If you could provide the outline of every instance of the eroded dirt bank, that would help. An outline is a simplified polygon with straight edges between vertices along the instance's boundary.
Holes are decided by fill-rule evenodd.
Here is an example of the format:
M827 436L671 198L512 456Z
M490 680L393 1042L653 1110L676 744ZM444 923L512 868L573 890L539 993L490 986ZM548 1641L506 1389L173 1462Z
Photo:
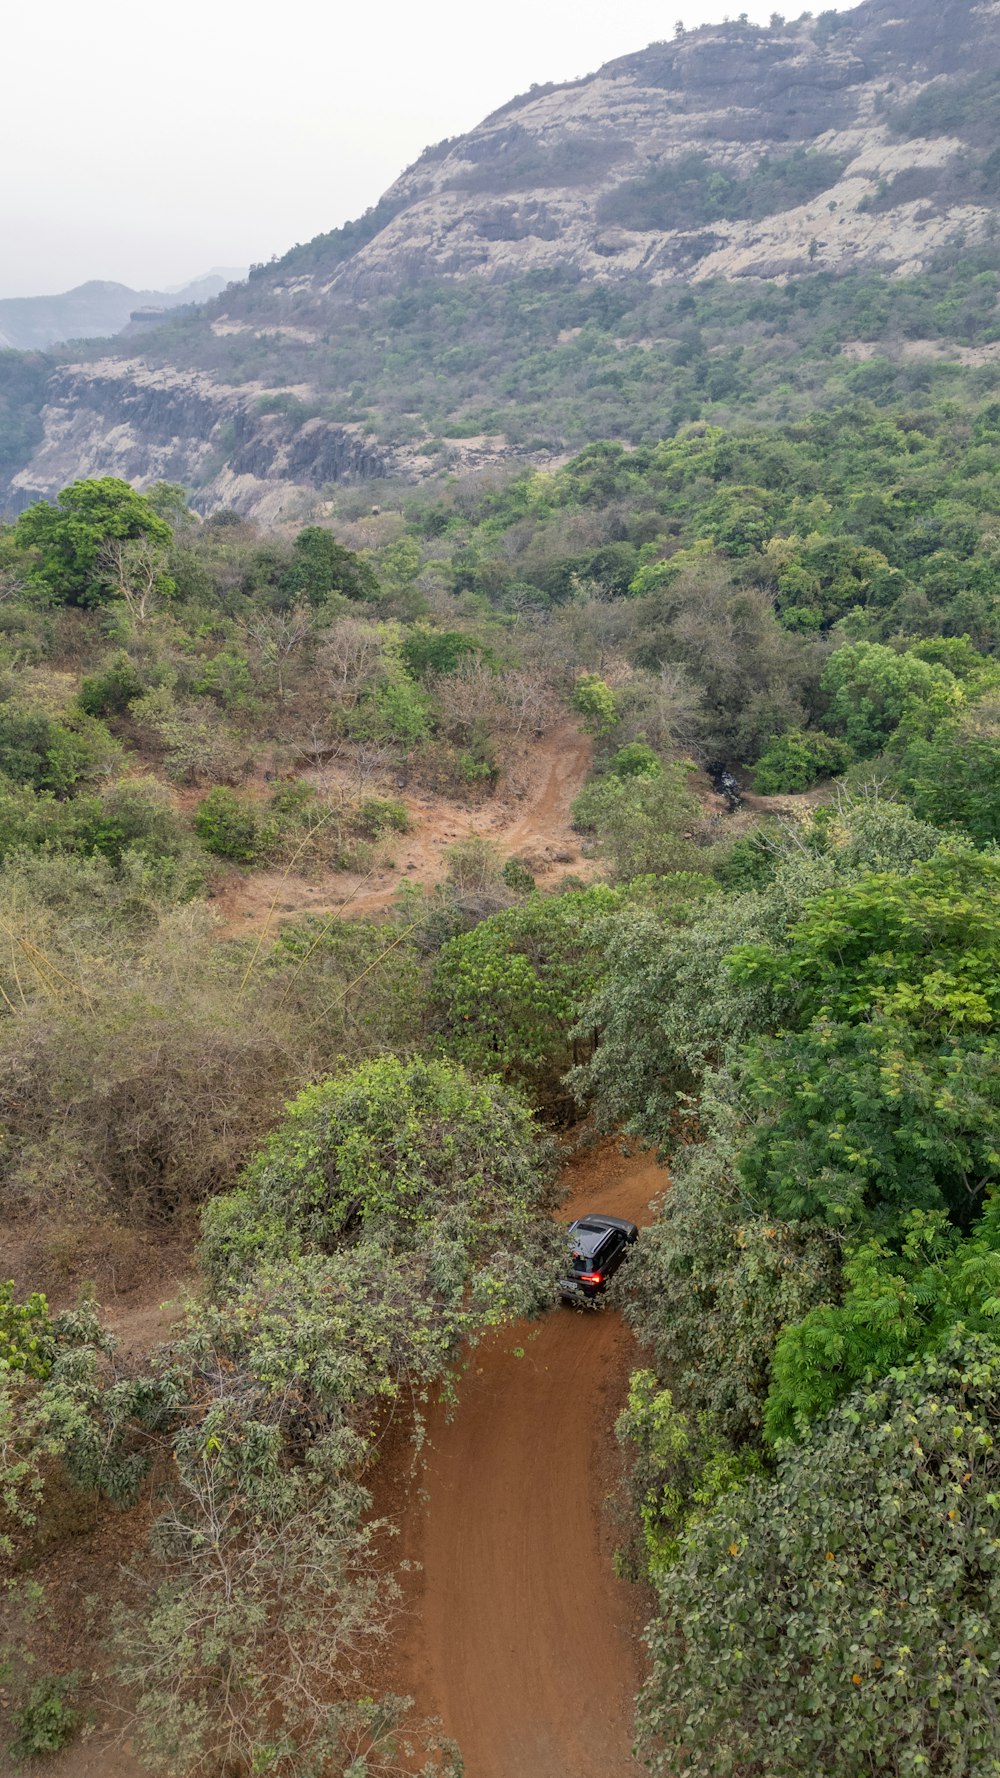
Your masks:
M277 869L233 876L211 902L221 921L220 937L253 934L306 914L321 916L342 910L345 916L371 918L389 909L403 880L430 887L445 877L447 848L474 834L494 842L504 855L522 857L533 869L540 887L549 888L569 869L586 877L593 869L580 856L580 836L570 826L570 806L583 786L592 761L593 743L573 721L566 721L526 748L520 764L523 781L519 798L502 797L473 808L458 801L428 793L404 795L412 830L397 839L395 869L383 869L370 879L350 872L322 872L309 879Z
M535 1324L501 1328L478 1348L459 1389L457 1409L432 1411L422 1500L413 1499L404 1519L404 1556L420 1566L401 1633L398 1686L414 1696L419 1712L439 1716L465 1755L467 1778L634 1778L639 1769L630 1756L633 1699L641 1679L641 1601L614 1573L605 1498L612 1469L613 1429L635 1348L618 1314L581 1314L564 1309ZM665 1173L647 1157L627 1159L610 1143L569 1167L566 1180L571 1193L561 1217L598 1209L648 1222L650 1199L666 1185Z

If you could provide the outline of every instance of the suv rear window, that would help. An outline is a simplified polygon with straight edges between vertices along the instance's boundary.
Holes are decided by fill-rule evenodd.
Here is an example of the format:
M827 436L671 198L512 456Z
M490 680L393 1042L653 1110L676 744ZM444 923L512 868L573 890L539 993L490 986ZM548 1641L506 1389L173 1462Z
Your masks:
M574 1250L572 1260L573 1270L578 1273L599 1270L603 1260L609 1253L612 1243L607 1231L589 1228L585 1225L574 1232Z

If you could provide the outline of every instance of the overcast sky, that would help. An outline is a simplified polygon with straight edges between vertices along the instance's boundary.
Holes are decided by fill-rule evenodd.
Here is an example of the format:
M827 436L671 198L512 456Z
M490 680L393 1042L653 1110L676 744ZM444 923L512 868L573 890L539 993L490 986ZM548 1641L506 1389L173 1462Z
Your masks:
M0 297L56 292L98 276L149 289L179 284L211 268L263 260L363 212L427 144L463 131L532 82L572 79L655 39L671 36L678 15L688 27L719 19L728 0L673 0L672 9L644 0L506 0L488 7L462 0L165 0L9 0L2 34L4 89L0 118ZM752 19L766 21L773 6L748 5Z

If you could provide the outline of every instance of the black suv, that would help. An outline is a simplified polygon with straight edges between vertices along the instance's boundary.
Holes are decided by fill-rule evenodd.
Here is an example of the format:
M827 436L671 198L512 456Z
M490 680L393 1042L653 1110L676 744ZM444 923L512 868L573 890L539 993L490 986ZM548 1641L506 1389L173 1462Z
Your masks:
M571 1273L560 1281L560 1292L564 1301L578 1304L598 1297L605 1290L607 1282L628 1255L638 1236L638 1227L627 1220L602 1214L588 1214L571 1223L569 1230L572 1243Z

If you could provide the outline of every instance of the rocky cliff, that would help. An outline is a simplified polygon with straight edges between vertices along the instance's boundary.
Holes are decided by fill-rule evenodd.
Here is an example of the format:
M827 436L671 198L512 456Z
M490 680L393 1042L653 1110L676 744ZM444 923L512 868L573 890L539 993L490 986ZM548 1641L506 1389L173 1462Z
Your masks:
M434 433L450 436L438 410L461 414L450 460L474 461L507 449L506 438L478 435L456 365L476 335L461 320L442 341L421 330L427 288L537 284L541 302L552 284L640 292L863 275L903 280L993 241L1000 204L1000 0L870 0L854 10L758 28L738 22L681 34L565 85L532 89L465 136L429 148L364 219L259 268L184 326L150 335L132 355L61 367L51 381L42 442L11 484L9 504L51 493L76 474L118 473L142 484L163 475L195 487L202 505L231 504L269 519L309 504L326 484L433 468ZM405 333L395 376L410 389L407 424L382 425L355 385L375 341L388 365ZM552 335L560 347L579 328Z

